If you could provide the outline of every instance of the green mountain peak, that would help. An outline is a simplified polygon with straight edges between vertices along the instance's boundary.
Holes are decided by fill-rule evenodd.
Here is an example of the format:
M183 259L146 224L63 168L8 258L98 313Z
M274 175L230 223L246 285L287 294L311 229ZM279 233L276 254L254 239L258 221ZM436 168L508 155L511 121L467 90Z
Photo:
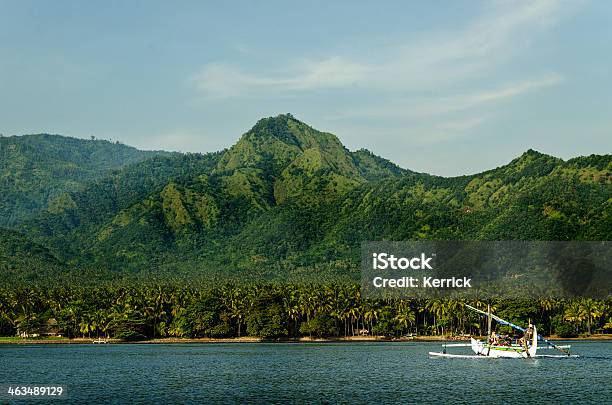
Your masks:
M318 131L296 119L290 114L277 115L279 116L261 119L247 132L241 138L233 147L229 149L219 163L219 170L231 170L248 167L265 169L277 172L284 168L307 149L319 149L344 154L349 153L335 135Z
M239 141L224 154L217 165L216 172L231 176L224 181L234 190L242 190L241 194L252 197L256 190L267 196L262 199L272 202L281 203L288 198L305 196L310 201L331 195L341 194L368 181L398 176L405 172L401 168L369 152L362 150L355 152L349 151L334 134L317 130L297 119L292 114L282 114L277 116L261 119L247 132L243 134Z

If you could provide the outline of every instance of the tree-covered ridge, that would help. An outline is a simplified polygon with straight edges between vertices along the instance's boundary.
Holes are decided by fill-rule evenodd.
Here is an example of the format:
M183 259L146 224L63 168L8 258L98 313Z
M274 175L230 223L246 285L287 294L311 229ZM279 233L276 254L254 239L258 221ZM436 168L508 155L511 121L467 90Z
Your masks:
M169 155L169 152L151 152L141 151L129 146L104 140L87 140L46 134L0 137L0 190L0 226L13 226L19 222L43 210L57 212L75 205L69 193L81 189L88 182L101 176L108 171L128 165L156 155Z
M107 222L122 222L121 218L125 218L125 213L118 213L140 203L150 197L152 193L161 192L171 181L181 181L212 171L222 153L205 154L174 154L170 156L158 156L109 172L104 176L90 182L80 191L71 193L70 197L74 204L58 212L44 212L22 223L19 228L24 232L51 247L61 257L68 259L88 245L99 232L99 227Z
M387 178L396 177L410 172L409 170L403 169L386 159L380 157L374 154L370 151L366 149L360 149L351 153L353 159L362 177L370 181L382 180Z
M559 240L608 240L612 234L610 224L612 189L612 156L608 155L565 162L530 150L507 165L481 174L451 178L446 178L418 175L408 175L397 181L388 181L360 188L349 194L342 204L345 221L336 223L336 230L350 239L378 240L383 239L399 240L408 239ZM599 166L590 166L595 159Z
M334 135L318 131L287 114L261 120L230 149L214 154L179 154L148 159L111 172L91 182L81 191L67 194L70 204L56 210L50 210L20 225L21 232L47 247L64 261L80 266L131 272L154 269L162 273L222 271L233 274L240 270L251 275L276 271L320 278L326 269L336 273L353 274L357 268L359 243L365 240L447 239L514 240L609 240L611 235L612 155L581 157L565 161L530 150L504 166L475 175L446 178L407 171L365 150L349 152Z
M44 279L56 275L66 267L45 247L30 240L24 236L14 231L6 229L0 228L0 273L4 281L14 282L30 282L38 280L39 278Z

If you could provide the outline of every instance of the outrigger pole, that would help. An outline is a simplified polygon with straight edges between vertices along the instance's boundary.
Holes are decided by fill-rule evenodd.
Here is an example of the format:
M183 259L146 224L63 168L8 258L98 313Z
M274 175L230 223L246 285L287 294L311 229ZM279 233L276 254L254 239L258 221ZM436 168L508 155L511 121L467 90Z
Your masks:
M491 318L495 319L499 323L503 325L507 325L522 332L527 331L521 327L503 319L491 314L490 311L490 306L488 306L488 313L471 306L467 304L463 304L467 307L472 310L488 317L489 317L489 336L490 334L490 326ZM539 333L538 335L538 339L544 342L550 346L556 349L569 356L570 352L563 349L542 337Z
M491 344L492 331L492 320L491 307L489 303L487 306L487 341ZM491 355L490 354L491 348L490 344L488 345L487 356Z

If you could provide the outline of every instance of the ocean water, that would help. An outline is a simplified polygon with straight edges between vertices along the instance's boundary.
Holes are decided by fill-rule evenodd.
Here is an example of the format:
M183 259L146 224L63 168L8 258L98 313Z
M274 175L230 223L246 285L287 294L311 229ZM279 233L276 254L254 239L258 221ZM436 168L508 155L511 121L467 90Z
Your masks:
M0 345L0 384L65 385L68 391L67 399L47 401L56 404L77 403L170 403L414 403L486 403L491 404L514 403L588 403L599 404L612 403L612 341L572 341L572 354L580 354L579 358L499 359L464 359L430 358L427 352L441 350L440 343L345 343L195 344L149 345ZM17 402L0 395L0 403ZM453 348L454 353L469 353L463 348ZM556 354L551 349L541 354ZM43 400L31 401L37 404L47 402Z

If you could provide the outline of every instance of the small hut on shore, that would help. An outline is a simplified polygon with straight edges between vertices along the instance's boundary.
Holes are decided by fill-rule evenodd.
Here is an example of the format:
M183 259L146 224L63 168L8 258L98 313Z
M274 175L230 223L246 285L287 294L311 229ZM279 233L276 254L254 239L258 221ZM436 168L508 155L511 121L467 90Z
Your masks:
M57 320L54 318L50 318L45 322L43 322L37 327L32 330L27 331L17 330L17 335L23 338L44 337L62 337L62 333L61 329L58 324Z

